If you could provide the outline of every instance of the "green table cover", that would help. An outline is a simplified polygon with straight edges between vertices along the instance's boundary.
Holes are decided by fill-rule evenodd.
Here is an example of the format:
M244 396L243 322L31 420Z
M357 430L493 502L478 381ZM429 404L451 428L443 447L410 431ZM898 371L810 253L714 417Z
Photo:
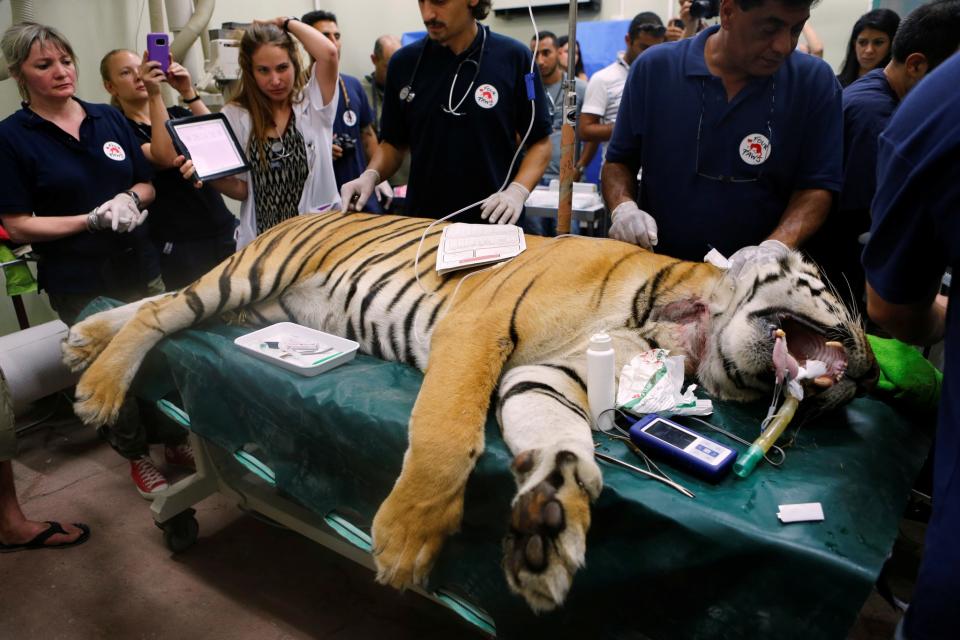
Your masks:
M692 500L659 483L601 462L606 486L594 507L585 566L577 575L565 606L549 614L534 615L522 599L510 593L500 566L501 546L516 485L509 471L510 457L491 413L486 429L486 449L468 483L462 531L449 539L430 577L429 587L460 593L493 616L499 636L702 638L843 638L853 623L891 549L910 488L928 452L929 440L917 420L873 398L858 398L840 412L805 423L780 470L762 462L747 480L730 477L712 486L676 470L667 471L697 495ZM276 472L277 489L322 516L334 510L365 530L398 475L407 441L407 423L422 377L415 368L359 355L354 361L313 378L304 378L244 354L231 341L248 330L214 324L185 331L161 343L137 382L139 389L162 389L165 375L179 392L195 432L232 452L254 442L258 456ZM766 407L719 403L710 420L752 441ZM826 517L823 522L782 525L775 516L780 504L821 502ZM598 434L599 449L639 466L639 460L620 443ZM700 429L709 437L733 446L721 436Z

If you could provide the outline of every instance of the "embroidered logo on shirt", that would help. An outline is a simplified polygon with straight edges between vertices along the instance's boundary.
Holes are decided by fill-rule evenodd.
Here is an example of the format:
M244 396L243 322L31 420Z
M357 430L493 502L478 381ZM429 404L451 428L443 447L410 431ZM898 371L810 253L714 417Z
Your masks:
M493 85L487 84L483 84L478 87L475 92L475 100L477 104L483 108L489 109L495 107L499 99L499 95L497 90Z
M758 133L747 135L741 142L739 151L741 159L746 163L750 165L758 165L762 164L768 160L771 152L771 145L769 139L765 136Z
M103 144L103 153L109 158L116 161L122 161L127 157L124 150L117 142L109 141Z

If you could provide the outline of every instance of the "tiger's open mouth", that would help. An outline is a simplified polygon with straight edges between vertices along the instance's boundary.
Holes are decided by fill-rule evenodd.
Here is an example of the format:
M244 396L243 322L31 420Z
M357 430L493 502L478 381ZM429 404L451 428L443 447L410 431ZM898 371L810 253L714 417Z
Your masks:
M828 389L841 380L845 374L849 362L846 350L842 343L828 338L827 328L808 318L784 312L778 312L769 317L772 346L772 364L777 383L800 378L802 382L807 380L820 389Z

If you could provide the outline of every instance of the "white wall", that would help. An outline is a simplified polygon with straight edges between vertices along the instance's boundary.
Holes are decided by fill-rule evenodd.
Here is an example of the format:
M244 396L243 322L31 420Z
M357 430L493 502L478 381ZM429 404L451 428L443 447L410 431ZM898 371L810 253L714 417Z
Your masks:
M43 0L36 3L36 18L61 30L71 42L78 56L80 72L78 96L89 101L107 101L108 97L100 82L98 68L100 58L109 50L122 47L141 50L150 25L145 0ZM270 3L267 10L263 2L252 0L221 0L216 6L211 24L215 26L227 21L248 21L255 18L269 18L278 15L300 15L317 7L332 11L337 15L344 40L342 68L345 73L361 76L371 71L369 56L376 38L385 33L399 34L423 29L416 0L288 0ZM835 68L840 65L850 30L857 17L870 8L870 0L822 0L812 12L812 23L825 43L826 60ZM581 21L628 19L640 11L656 11L665 21L675 0L602 0L600 11L583 12ZM500 18L492 15L487 22L494 30L527 42L533 31L525 13ZM4 117L19 108L19 98L14 82L0 82L0 117ZM564 10L537 14L538 28L562 33L566 31L567 17ZM31 324L38 324L54 317L42 296L25 297ZM17 329L10 301L0 301L0 336ZM9 2L0 2L0 29L6 29L11 21Z

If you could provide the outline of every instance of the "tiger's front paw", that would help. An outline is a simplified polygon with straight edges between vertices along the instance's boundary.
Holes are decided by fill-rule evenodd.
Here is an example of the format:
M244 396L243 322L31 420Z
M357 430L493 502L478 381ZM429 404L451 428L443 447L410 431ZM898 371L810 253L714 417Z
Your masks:
M574 574L584 563L586 537L590 524L590 502L598 496L602 488L602 477L594 460L560 447L551 447L519 453L514 462L514 471L521 489L514 502L510 530L504 541L504 569L509 587L523 597L535 612L548 611L563 603L571 586Z
M100 354L106 347L116 332L115 328L108 322L101 318L98 315L76 324L71 328L61 344L61 348L64 363L71 371L78 372L85 370Z
M92 426L101 426L107 424L113 424L116 420L126 395L128 385L106 366L97 360L81 377L76 387L75 395L74 412L85 424Z
M446 537L459 529L463 510L463 487L452 493L437 495L435 488L407 481L401 476L393 490L377 511L372 528L374 555L377 568L377 581L401 590L414 585L423 585Z

